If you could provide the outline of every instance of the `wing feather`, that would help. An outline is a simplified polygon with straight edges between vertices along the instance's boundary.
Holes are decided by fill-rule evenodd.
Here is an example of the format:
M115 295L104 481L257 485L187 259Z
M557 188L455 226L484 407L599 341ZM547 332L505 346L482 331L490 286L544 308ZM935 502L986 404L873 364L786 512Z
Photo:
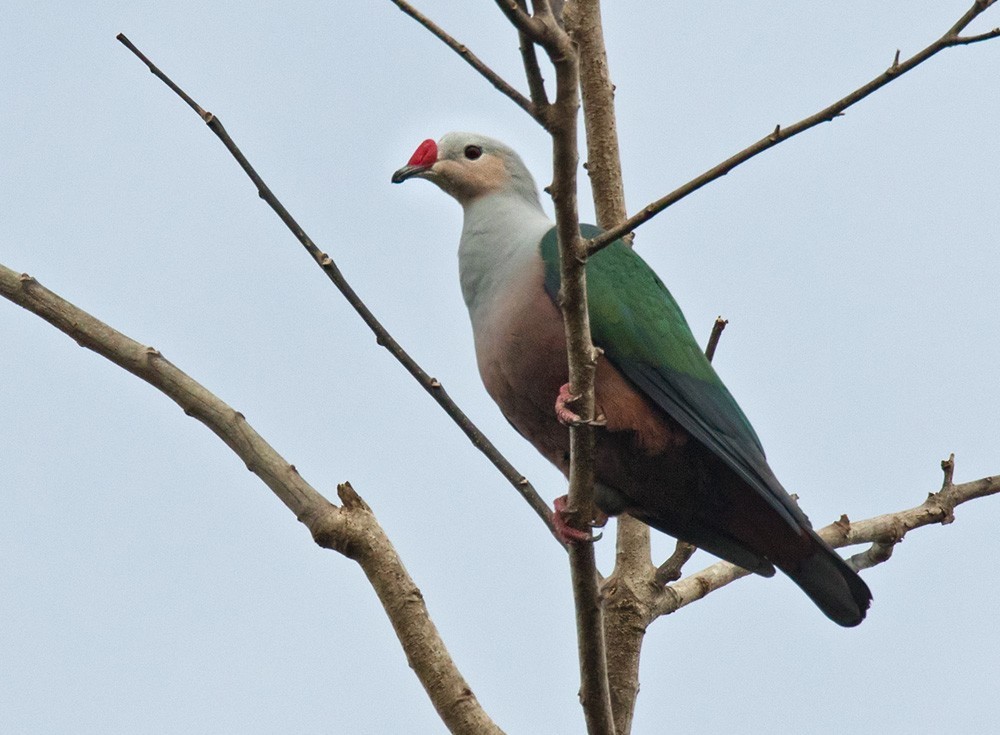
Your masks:
M772 473L755 430L700 348L675 300L659 278L638 254L619 239L590 258L587 269L589 311L593 341L632 383L747 482L779 515L795 528L810 524ZM559 259L555 228L544 235L541 246L545 267L546 291L556 300L560 283ZM581 234L590 239L602 231L598 228L583 224Z

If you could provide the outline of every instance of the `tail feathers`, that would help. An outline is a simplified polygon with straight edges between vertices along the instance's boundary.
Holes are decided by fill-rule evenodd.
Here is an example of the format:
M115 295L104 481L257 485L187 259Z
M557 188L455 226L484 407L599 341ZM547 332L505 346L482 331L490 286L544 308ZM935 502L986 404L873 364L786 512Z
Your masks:
M854 627L863 621L873 596L867 585L855 571L831 548L814 533L810 531L816 543L811 554L803 559L793 568L782 569L814 602L830 619L842 626Z

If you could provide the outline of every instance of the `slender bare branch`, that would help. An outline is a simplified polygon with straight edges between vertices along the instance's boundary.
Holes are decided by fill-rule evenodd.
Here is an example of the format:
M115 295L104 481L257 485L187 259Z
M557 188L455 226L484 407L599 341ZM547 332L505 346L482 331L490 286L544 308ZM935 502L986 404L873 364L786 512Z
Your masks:
M547 124L550 104L545 87L544 79L539 64L534 41L525 33L519 30L519 48L533 106L537 113L536 118L540 122L544 119L543 127L549 128ZM519 6L523 12L527 12L526 0L518 0Z
M573 407L582 420L570 428L570 461L568 507L569 521L584 530L595 512L593 497L594 471L594 372L599 353L593 346L590 334L585 275L586 253L580 236L577 203L577 116L579 105L578 57L574 45L545 0L533 0L534 15L529 16L517 0L496 0L497 4L517 30L544 49L556 72L556 95L548 113L549 131L553 144L553 180L550 189L555 207L561 278L560 301L566 335L570 389L577 398ZM581 682L580 697L588 733L592 735L614 735L615 730L609 693L603 617L594 552L591 544L570 545L570 567L576 614Z
M615 729L618 735L626 735L630 731L639 684L640 655L647 616L643 599L648 594L653 573L650 551L649 527L625 514L618 519L615 547L616 555L613 572L604 582L601 589L605 611L604 633L607 653L608 686ZM586 132L587 162L585 167L590 177L598 224L605 229L616 225L626 217L614 108L613 89L609 75L598 0L578 0L563 7L563 26L576 46L579 59L579 80Z
M956 46L961 45L968 45L1000 37L1000 27L998 27L986 32L970 36L963 36L957 37L952 45Z
M859 559L858 568L865 568L888 559L894 546L899 543L910 530L935 523L947 524L954 520L953 510L956 506L975 499L1000 493L1000 476L992 476L959 485L947 484L939 492L930 494L925 502L914 508L878 516L866 520L851 522L846 516L816 532L834 548L866 543L874 544L873 548L852 558ZM671 613L750 573L727 562L718 562L665 588L650 612L653 618Z
M551 190L556 211L561 267L561 304L566 332L571 392L581 398L574 406L583 421L571 429L570 449L569 508L578 512L583 519L594 518L595 441L594 428L590 423L595 417L594 380L596 361L599 355L591 340L585 278L586 255L580 235L576 195L577 146L576 115L578 106L576 59L567 38L564 43L547 50L556 68L557 94L551 114L554 158L554 174ZM603 613L599 597L596 563L592 544L571 545L570 559L577 619L581 677L581 697L589 735L615 735L609 691Z
M528 13L518 0L495 0L496 4L510 22L516 29L536 42L541 43L545 33L544 27L541 21Z
M465 45L458 41L430 19L405 0L389 0L403 12L412 18L442 41L498 90L544 126L544 117L532 102L488 66Z
M723 331L728 324L728 320L724 319L720 315L715 322L705 349L705 354L710 363L713 358Z
M501 735L501 731L486 715L452 660L429 615L422 596L372 512L348 484L339 487L342 508L332 504L316 490L252 428L242 415L171 363L157 349L140 344L40 285L35 279L0 265L0 294L52 324L82 346L93 351L155 387L218 436L307 527L318 544L358 561L379 597L401 643L408 660L446 725L454 733Z
M611 79L602 25L600 4L598 0L578 0L567 8L567 24L579 49L581 90L586 134L587 156L586 169L591 182L598 225L606 230L620 223L627 217L614 103L614 86Z
M670 582L676 581L681 578L681 570L697 549L694 545L684 541L678 540L676 543L675 550L671 556L657 568L655 575L655 579L658 584L664 585Z
M456 404L438 380L428 375L389 333L354 291L330 256L320 250L265 183L230 137L218 117L200 107L132 44L122 33L117 38L144 62L149 69L192 107L227 148L255 185L261 198L272 208L334 284L376 336L377 343L386 348L433 398L466 435L475 447L487 457L552 531L551 510L531 484L499 451Z
M957 44L962 42L962 38L959 34L980 14L996 2L996 0L976 0L973 4L955 23L946 33L944 37Z
M828 122L843 114L845 110L914 68L946 48L987 40L1000 36L1000 28L976 36L964 37L958 35L972 20L993 4L997 0L977 0L971 8L941 37L905 61L898 61L898 57L888 69L861 87L816 113L786 127L776 126L771 133L642 209L634 215L590 241L587 248L591 254L633 231L639 226L682 199L752 158L782 142L824 122Z

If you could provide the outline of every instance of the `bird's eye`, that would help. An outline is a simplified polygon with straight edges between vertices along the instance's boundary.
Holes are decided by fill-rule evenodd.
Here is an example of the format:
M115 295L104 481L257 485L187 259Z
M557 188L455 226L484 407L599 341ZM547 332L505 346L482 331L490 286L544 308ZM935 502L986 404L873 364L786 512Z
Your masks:
M468 145L464 150L464 154L467 159L471 160L475 160L479 158L482 154L482 147L474 145Z

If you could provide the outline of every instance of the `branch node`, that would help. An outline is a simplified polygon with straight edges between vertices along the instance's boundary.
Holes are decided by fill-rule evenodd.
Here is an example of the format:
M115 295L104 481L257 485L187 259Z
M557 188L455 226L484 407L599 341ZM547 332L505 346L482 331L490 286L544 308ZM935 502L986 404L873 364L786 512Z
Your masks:
M350 510L361 510L367 512L371 512L370 508L367 504L353 488L349 482L338 484L337 489L338 496L343 504L344 508Z
M665 586L669 583L679 580L681 576L683 565L687 562L697 549L693 544L678 540L673 553L666 561L657 568L654 577L655 582L661 586Z
M35 278L26 273L21 273L19 277L19 282L23 284L33 283L37 282Z
M954 459L955 457L954 453L951 453L948 459L940 461L944 476L943 482L941 490L943 491L947 490L953 486L953 477L955 465Z
M719 315L714 323L705 351L706 358L711 362L714 356L723 331L728 324L728 320Z
M851 528L851 523L849 518L846 514L842 514L840 518L833 524L846 540Z

